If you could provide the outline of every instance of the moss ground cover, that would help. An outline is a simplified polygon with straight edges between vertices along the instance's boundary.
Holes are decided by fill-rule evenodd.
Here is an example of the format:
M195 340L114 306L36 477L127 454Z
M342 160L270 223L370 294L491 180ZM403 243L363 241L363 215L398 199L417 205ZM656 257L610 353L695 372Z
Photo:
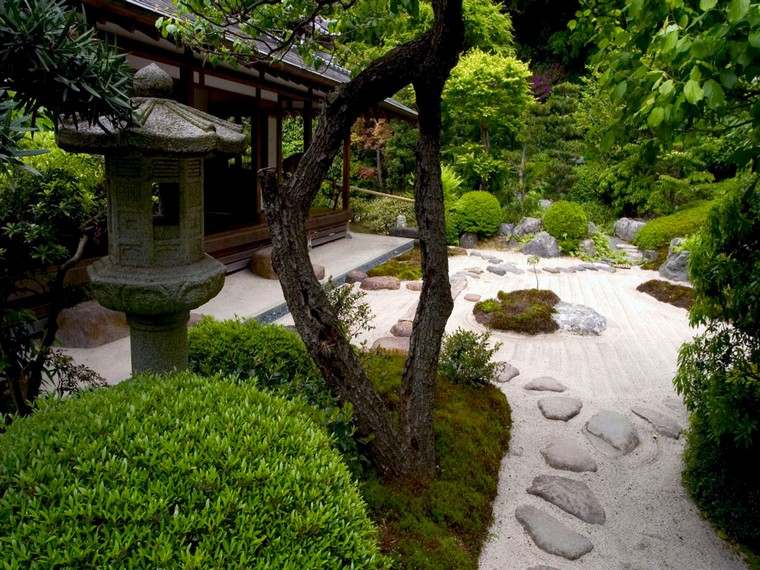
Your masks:
M559 301L557 295L550 290L529 289L513 291L508 293L500 291L495 299L490 299L479 302L474 306L473 313L478 321L490 328L513 331L528 334L550 333L558 330L558 325L553 319L554 307Z
M480 549L490 526L493 500L496 494L500 462L508 447L511 424L510 410L504 394L493 385L478 386L452 383L440 377L438 384L435 412L436 451L439 467L438 477L426 488L396 484L385 484L371 471L359 482L371 515L380 529L382 550L395 560L397 568L428 570L452 569L463 570L476 568ZM398 389L404 365L404 357L373 352L366 359L370 377L391 407L398 406Z
M692 288L680 285L673 284L666 281L658 280L650 280L640 284L637 288L638 291L648 294L658 300L675 306L680 308L689 309L694 301L694 292Z
M652 250L667 246L673 238L687 236L696 232L705 224L708 215L713 205L713 201L709 201L696 204L667 216L656 218L650 221L639 231L634 240L634 244L639 248Z
M422 276L420 252L419 247L414 248L397 257L391 259L383 263L368 271L368 276L393 276L403 280L419 280Z

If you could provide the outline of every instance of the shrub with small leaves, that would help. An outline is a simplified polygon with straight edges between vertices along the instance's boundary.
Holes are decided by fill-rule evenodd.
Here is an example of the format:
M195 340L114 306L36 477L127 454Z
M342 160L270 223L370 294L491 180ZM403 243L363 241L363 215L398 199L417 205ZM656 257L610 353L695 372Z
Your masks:
M331 448L329 438L290 402L259 390L254 384L223 377L206 378L186 373L170 376L138 376L115 387L93 391L65 400L43 399L36 414L16 420L0 440L0 566L14 568L376 568L385 566L363 501L338 453Z
M415 226L416 220L413 203L392 198L375 198L367 200L352 200L353 221L362 225L376 233L387 234L395 227L398 215L404 215L409 226Z
M463 384L480 385L486 384L494 379L498 371L498 363L493 361L493 357L502 345L499 341L492 346L490 342L491 335L487 332L479 334L459 328L455 332L444 337L439 360L439 372L450 381Z
M580 240L586 236L588 231L588 219L586 213L581 205L573 202L559 201L552 204L547 210L542 221L547 232L557 239L562 251L569 252L577 249Z

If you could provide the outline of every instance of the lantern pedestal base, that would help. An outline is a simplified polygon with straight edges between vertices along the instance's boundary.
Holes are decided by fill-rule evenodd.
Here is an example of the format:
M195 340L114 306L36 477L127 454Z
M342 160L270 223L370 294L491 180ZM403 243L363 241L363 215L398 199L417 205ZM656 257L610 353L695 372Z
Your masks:
M187 326L189 311L155 315L142 315L128 314L127 318L130 329L131 355L132 370L133 374L144 372L165 373L187 369L188 363Z

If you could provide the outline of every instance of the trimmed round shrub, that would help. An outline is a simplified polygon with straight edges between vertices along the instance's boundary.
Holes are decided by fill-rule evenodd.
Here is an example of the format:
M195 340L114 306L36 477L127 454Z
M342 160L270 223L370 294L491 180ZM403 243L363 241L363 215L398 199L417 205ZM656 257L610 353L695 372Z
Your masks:
M588 216L581 205L573 202L559 201L554 203L547 209L543 219L544 227L548 233L557 239L562 250L568 252L576 250L581 239L585 238L588 232Z
M494 195L484 191L474 191L463 194L451 207L448 218L448 222L456 233L457 237L464 233L474 233L482 237L488 237L494 235L498 231L502 218L501 207L498 200Z
M702 229L706 223L714 202L702 202L668 215L652 219L644 225L634 238L633 243L642 249L655 249L667 246L673 238L687 236L695 233Z
M138 376L115 387L88 392L77 398L43 401L34 416L16 420L0 440L0 564L19 567L100 568L378 568L385 563L378 550L376 534L359 493L341 459L322 430L298 412L292 403L230 378L207 378L184 373L168 377Z

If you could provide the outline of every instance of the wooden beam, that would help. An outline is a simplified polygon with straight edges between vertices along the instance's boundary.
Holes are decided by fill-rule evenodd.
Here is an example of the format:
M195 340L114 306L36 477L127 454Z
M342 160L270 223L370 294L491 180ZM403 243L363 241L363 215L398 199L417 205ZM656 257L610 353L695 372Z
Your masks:
M342 210L348 210L349 208L350 172L350 135L344 140L343 149L342 182Z

